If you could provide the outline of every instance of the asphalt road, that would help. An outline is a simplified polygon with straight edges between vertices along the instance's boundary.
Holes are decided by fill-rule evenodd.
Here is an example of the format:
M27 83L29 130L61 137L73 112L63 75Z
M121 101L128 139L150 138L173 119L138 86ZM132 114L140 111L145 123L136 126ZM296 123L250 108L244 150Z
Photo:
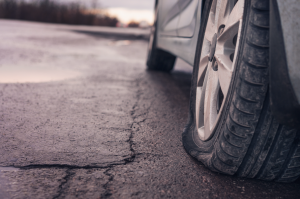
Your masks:
M212 172L186 154L181 144L181 134L188 117L187 113L192 69L181 60L177 61L175 69L171 74L147 71L145 65L147 41L142 39L143 32L134 37L126 35L106 35L96 28L76 27L1 20L0 22L0 198L212 198L300 198L300 183L283 184L233 177Z

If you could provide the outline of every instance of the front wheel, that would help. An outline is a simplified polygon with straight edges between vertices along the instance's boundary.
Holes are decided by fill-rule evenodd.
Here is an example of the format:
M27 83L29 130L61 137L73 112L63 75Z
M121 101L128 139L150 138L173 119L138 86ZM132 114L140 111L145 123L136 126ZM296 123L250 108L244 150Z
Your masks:
M192 87L190 102L190 120L183 133L183 145L188 153L203 163L212 170L222 173L271 181L292 182L300 176L300 151L299 134L297 130L277 123L270 111L270 102L268 88L269 23L269 0L208 0L205 4L202 25L200 30L193 74Z

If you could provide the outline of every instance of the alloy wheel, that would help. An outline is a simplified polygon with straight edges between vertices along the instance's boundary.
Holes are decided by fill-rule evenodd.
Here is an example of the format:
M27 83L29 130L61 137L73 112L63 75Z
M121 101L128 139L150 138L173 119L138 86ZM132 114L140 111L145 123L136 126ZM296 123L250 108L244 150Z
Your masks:
M244 0L213 0L207 24L203 41L199 65L198 74L196 96L196 127L201 140L205 141L211 138L222 110L227 95L235 65L237 51L239 44L244 8Z

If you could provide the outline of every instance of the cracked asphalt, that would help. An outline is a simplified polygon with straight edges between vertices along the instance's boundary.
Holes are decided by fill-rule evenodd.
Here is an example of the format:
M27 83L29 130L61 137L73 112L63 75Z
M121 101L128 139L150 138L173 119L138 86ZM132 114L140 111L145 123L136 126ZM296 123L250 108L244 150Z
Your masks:
M176 64L175 70L169 74L144 70L147 47L147 41L133 37L112 36L100 34L82 26L78 32L75 27L4 20L0 20L0 174L0 198L121 198L294 198L300 198L300 182L285 184L233 177L212 172L186 154L181 144L181 133L187 121L192 68L179 59Z

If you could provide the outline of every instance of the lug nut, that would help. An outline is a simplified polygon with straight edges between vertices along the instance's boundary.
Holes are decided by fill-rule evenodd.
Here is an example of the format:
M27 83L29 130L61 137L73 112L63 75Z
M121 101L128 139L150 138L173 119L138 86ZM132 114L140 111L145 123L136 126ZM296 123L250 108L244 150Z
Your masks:
M218 64L216 62L213 67L214 72L215 71L218 71Z
M221 25L219 28L218 32L218 36L220 36L223 32L225 28L225 25Z
M212 68L214 71L218 71L218 64L216 60L215 59L214 57L213 59Z

